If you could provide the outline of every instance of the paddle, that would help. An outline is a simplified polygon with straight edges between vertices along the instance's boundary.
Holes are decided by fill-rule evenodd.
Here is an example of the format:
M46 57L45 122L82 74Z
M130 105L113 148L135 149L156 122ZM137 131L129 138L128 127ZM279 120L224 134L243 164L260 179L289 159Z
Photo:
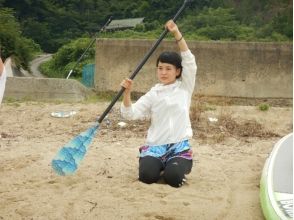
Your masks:
M107 21L102 27L99 31L97 35L96 33L95 35L90 43L86 49L80 57L79 57L74 66L69 72L66 78L66 79L70 79L69 78L75 69L82 59L86 53L90 48L96 40L97 37L99 33L103 32L108 25L111 21L112 20L112 16L110 16L110 17Z
M87 130L83 132L77 136L68 143L62 147L52 161L52 166L55 172L60 175L66 175L73 174L77 170L80 163L84 157L89 147L92 140L98 129L100 124L124 92L125 88L122 87L121 89L113 99L112 101L94 125ZM136 68L129 78L134 79L137 74L164 38L168 32L166 28L156 42L147 53L143 59ZM187 5L188 2L190 2L189 0L185 0L181 7L177 12L172 21L176 21Z

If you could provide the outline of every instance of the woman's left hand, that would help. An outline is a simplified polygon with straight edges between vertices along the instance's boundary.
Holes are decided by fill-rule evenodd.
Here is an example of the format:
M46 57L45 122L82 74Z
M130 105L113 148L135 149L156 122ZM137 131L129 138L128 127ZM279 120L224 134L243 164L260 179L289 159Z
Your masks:
M179 30L176 24L173 20L169 20L166 24L165 26L167 29L168 30L172 33L174 34L178 32L179 32Z

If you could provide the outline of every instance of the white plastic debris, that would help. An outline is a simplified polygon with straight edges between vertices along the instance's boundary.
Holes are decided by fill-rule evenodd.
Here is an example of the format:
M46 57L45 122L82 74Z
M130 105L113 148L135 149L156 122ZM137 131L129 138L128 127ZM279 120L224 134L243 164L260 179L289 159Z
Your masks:
M208 117L208 120L211 122L217 122L219 120L216 118L212 117Z
M51 115L53 117L61 118L65 118L70 117L76 114L78 112L74 111L60 111L56 112L52 112Z
M118 125L122 128L126 127L127 123L123 122L119 122Z

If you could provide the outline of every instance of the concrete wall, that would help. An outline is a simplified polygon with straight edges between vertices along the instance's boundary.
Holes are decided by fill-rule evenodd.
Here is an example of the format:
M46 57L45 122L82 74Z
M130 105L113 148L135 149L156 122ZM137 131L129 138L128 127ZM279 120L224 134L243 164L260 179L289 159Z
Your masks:
M21 77L8 77L7 79L5 91L4 98L23 99L38 101L63 101L74 102L83 100L93 92L87 88L77 81L70 79L43 78Z
M193 54L195 54L198 68L195 92L202 95L213 96L243 97L254 98L292 98L293 90L293 60L292 49L293 45L289 43L251 43L229 42L190 42L188 44ZM156 41L144 40L129 40L107 39L99 39L96 43L96 58L95 81L95 87L97 91L117 91L121 88L119 85L123 78L130 76L137 66L154 43ZM164 40L140 71L135 80L134 91L141 92L145 92L149 90L151 86L157 83L155 65L156 59L161 52L167 50L173 50L177 51L177 46L174 41L168 41Z

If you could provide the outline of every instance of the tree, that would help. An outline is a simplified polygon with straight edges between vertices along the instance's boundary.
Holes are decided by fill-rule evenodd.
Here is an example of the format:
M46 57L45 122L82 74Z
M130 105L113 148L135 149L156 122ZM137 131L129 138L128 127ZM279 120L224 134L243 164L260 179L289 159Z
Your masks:
M5 8L1 8L0 11L0 18L1 22L0 29L0 43L2 52L2 56L5 58L12 56L18 66L22 66L24 69L28 69L28 62L33 58L33 53L40 50L37 44L36 44L30 39L23 37L21 32L20 25L14 16L13 10Z
M130 0L44 0L40 1L36 0L0 0L0 6L3 7L13 8L21 30L24 36L32 39L40 45L44 51L54 53L61 47L74 39L87 36L93 36L112 15L114 19L120 19L138 17L144 17L144 25L136 29L149 36L155 36L151 32L156 33L163 28L164 23L173 16L183 2L171 0L140 0L136 1ZM275 41L279 40L292 41L293 31L292 24L293 10L293 5L292 1L286 0L213 0L198 0L185 9L185 15L180 17L178 21L186 35L194 39L218 40L222 39L231 40L262 40ZM125 32L125 37L134 37L136 33L132 36L130 31L119 33L123 37Z
M194 32L198 35L209 39L216 40L226 39L235 40L237 39L240 32L240 26L239 22L236 18L235 12L233 9L217 8L215 9L211 8L207 8L195 16L190 16L181 24L183 27L183 31L187 31Z

